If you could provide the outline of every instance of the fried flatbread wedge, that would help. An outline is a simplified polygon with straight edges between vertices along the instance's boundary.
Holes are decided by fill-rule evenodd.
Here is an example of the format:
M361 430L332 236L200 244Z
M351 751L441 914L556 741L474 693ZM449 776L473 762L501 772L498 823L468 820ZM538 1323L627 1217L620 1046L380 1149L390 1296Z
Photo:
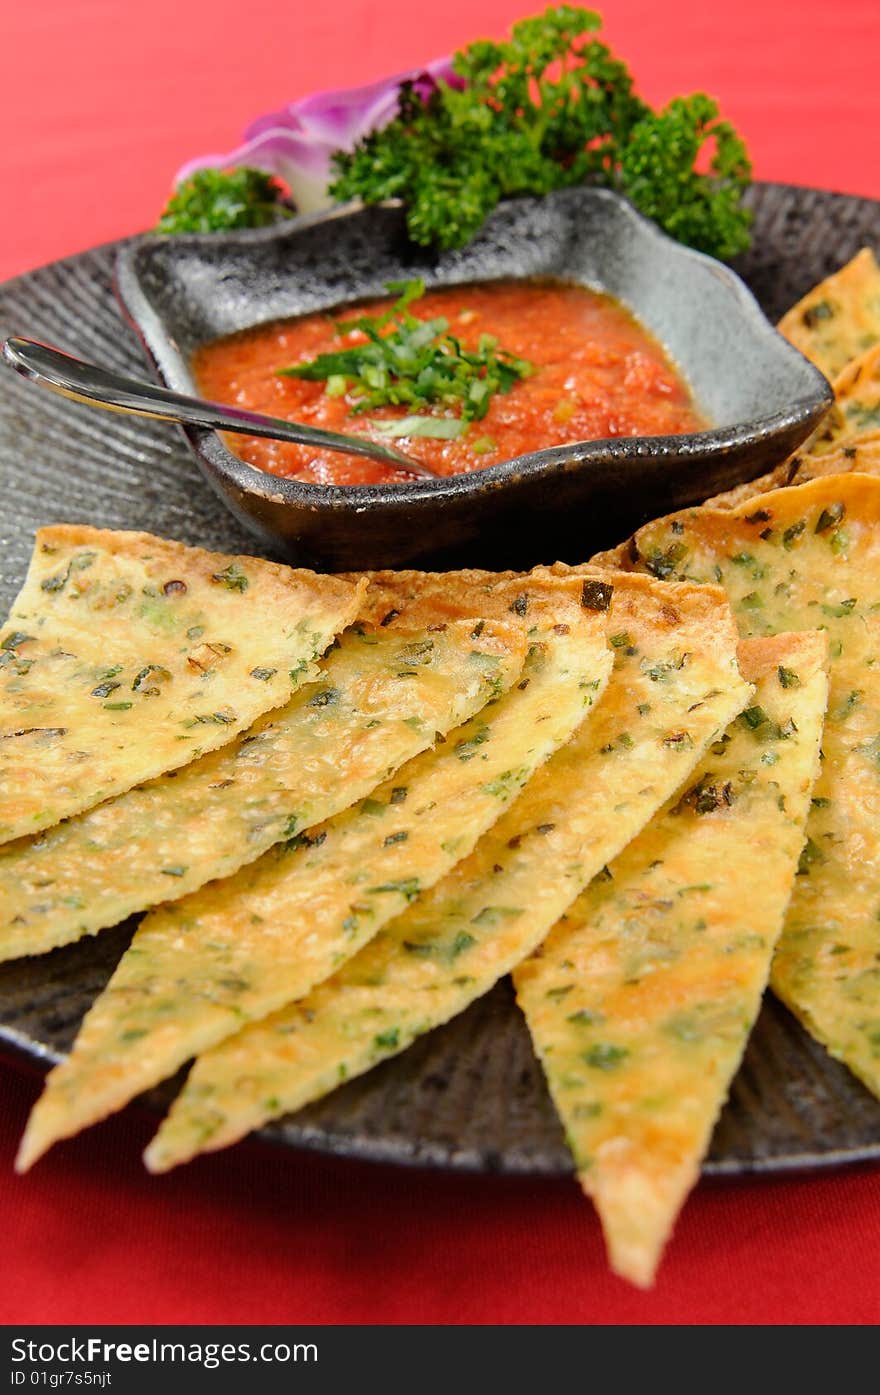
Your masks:
M807 293L779 322L778 330L829 378L834 380L849 361L880 341L880 268L871 249L864 248L845 266Z
M0 842L37 831L230 741L262 714L284 703L318 657L357 613L358 591L351 583L250 558L214 554L143 534L61 526L40 530L25 583L0 634Z
M298 1003L246 1029L197 1060L186 1085L145 1156L149 1167L160 1172L200 1151L224 1147L268 1119L297 1108L406 1047L417 1036L457 1014L532 951L582 888L646 823L745 702L750 692L736 668L734 627L721 596L690 587L627 584L615 577L608 629L616 666L603 696L571 741L543 766L466 860L396 919L340 971Z
M23 1166L55 1139L103 1116L252 1019L261 1017L304 994L365 945L378 929L467 854L537 767L574 733L601 691L612 665L602 610L582 607L583 580L573 577L566 581L524 579L509 588L509 601L517 603L533 641L522 679L515 688L452 734L444 744L408 763L357 807L297 838L236 875L149 915L141 925L108 986L87 1017L71 1057L53 1073L32 1118L22 1152Z
M880 431L873 433L842 438L834 450L817 455L807 452L794 455L765 475L706 500L706 506L713 508L734 508L745 501L772 490L808 482L812 479L834 474L859 473L880 475Z
M518 677L529 642L525 622L509 609L510 598L456 577L424 575L407 603L381 583L371 584L361 604L362 619L347 631L322 664L316 680L300 689L282 710L269 714L225 747L35 837L0 846L0 960L41 953L116 923L137 910L189 893L213 879L228 876L273 846L363 797L390 772L476 712Z
M579 1181L599 1210L613 1271L639 1285L649 1286L679 1210L693 1184L758 1011L802 850L827 696L827 638L816 631L741 642L739 668L757 686L753 704L711 748L693 776L555 926L544 944L513 973L517 994L575 1160ZM755 895L743 895L754 881Z
M880 479L856 474L826 478L765 495L732 511L693 510L645 526L625 549L629 565L656 573L721 582L729 594L743 635L822 627L830 636L830 694L823 741L823 764L816 787L801 866L772 971L771 986L831 1054L846 1064L875 1093L880 1095L880 838Z
M834 382L835 404L807 444L808 454L822 456L866 435L875 436L880 429L880 344L876 344L848 363Z

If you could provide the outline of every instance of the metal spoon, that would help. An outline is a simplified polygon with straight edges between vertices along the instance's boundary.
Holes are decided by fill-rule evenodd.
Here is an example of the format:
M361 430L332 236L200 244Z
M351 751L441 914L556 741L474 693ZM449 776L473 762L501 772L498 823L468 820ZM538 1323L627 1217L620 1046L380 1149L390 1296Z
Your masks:
M75 401L113 411L178 423L314 446L373 459L420 478L437 478L433 471L399 451L361 436L326 431L239 408L191 397L93 365L45 344L14 336L3 343L2 354L7 363L23 376Z

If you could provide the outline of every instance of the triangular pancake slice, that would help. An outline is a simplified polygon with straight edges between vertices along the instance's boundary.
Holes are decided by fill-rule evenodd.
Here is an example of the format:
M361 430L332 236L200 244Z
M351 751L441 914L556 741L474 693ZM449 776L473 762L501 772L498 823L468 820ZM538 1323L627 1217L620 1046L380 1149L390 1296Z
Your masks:
M762 476L707 500L710 507L734 507L748 498L775 489L805 482L820 475L857 471L880 474L880 271L873 252L866 247L841 269L811 291L779 321L779 331L819 367L834 384L835 402L821 425L799 451Z
M226 743L264 713L286 702L315 660L357 613L359 591L351 583L250 558L211 553L139 533L109 532L86 527L60 526L40 530L25 583L0 634L0 842L35 832Z
M720 583L726 588L744 636L823 627L830 641L830 693L823 742L823 761L807 829L807 840L771 977L772 987L818 1040L880 1096L880 838L880 478L855 474L823 478L750 501L731 511L695 509L644 526L623 550L627 564L641 570Z
M559 921L543 945L513 974L517 995L574 1157L580 1183L599 1209L613 1271L639 1285L649 1286L679 1210L692 1186L760 1006L801 852L827 697L827 639L813 632L742 641L739 650L740 670L757 687L751 706L712 747L687 783Z
M149 1168L162 1171L202 1150L224 1147L266 1120L307 1103L404 1048L419 1035L460 1013L535 947L586 884L642 828L747 699L750 690L737 671L734 627L720 593L609 576L615 587L607 624L616 665L602 698L568 744L550 758L465 860L392 922L338 973L296 1004L241 1032L199 1059L146 1156ZM598 576L584 581L585 586L602 585Z
M537 767L577 729L605 684L611 663L602 610L582 606L583 581L573 577L566 581L523 579L494 591L511 605L532 643L522 678L515 687L432 750L407 763L354 809L294 838L234 876L152 913L143 921L108 986L88 1015L70 1058L50 1076L44 1096L35 1109L22 1152L22 1164L30 1161L52 1141L106 1114L242 1026L303 995L358 951L385 923L467 854Z
M842 268L808 292L779 322L778 330L830 379L836 378L850 361L880 341L880 270L872 250L864 248Z
M875 436L880 429L880 342L847 364L834 382L835 403L828 415L804 447L810 455L821 457L865 436Z
M299 689L285 707L268 715L220 750L124 794L37 837L0 846L0 960L44 952L118 922L135 911L193 891L210 880L230 875L272 847L363 797L388 774L504 691L518 675L530 640L522 618L509 611L509 599L456 576L424 574L407 602L380 582L371 584L361 602L359 622L348 629L317 669L314 681Z
M860 435L843 437L833 450L820 454L804 452L792 456L765 475L705 500L705 506L713 508L735 508L741 503L772 490L802 484L819 477L856 472L880 476L880 431Z

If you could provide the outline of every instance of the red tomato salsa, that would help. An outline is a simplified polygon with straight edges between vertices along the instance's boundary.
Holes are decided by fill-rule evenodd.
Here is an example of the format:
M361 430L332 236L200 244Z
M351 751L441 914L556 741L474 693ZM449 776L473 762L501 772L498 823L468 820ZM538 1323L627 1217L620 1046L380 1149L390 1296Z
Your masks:
M410 307L419 320L443 316L465 349L476 349L481 333L496 336L500 348L529 361L535 370L505 393L494 393L486 415L456 439L405 437L392 442L442 476L475 471L541 448L610 437L679 434L702 430L706 424L694 405L689 389L659 344L622 305L605 295L565 282L507 281L430 290ZM357 415L348 396L328 395L325 383L280 376L278 370L363 341L360 332L337 333L337 316L322 313L257 327L203 346L194 357L194 374L202 396L331 430L371 435L369 422L407 416L406 408L385 406ZM302 446L243 436L226 436L227 444L242 458L261 470L306 482L345 485L403 481L409 477L378 462ZM378 314L392 303L385 300L351 310L350 314Z

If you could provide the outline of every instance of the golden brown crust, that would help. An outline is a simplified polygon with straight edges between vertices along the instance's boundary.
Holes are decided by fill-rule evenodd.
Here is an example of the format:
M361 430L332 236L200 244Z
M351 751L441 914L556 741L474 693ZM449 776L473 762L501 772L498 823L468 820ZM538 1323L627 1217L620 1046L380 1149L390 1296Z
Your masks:
M188 575L209 580L233 563L257 571L264 581L274 579L283 591L296 593L305 590L313 593L318 590L330 601L343 600L354 586L356 592L366 590L357 578L349 580L304 569L297 569L249 555L217 553L140 531L108 530L77 524L58 524L39 529L36 534L34 557L35 562L51 548L69 549L84 546L96 546L105 554L140 561L151 572L164 576L179 563L185 563Z
M871 250L865 247L841 269L812 289L782 317L778 326L780 332L831 379L839 373L846 362L880 336L880 269Z
M731 511L704 509L691 512L691 518L695 515L715 528L724 530L731 515L759 526L765 526L791 518L798 518L809 509L825 503L845 502L849 514L864 524L880 523L880 480L875 476L859 472L818 477L805 483L775 490L761 497L759 509L755 509L753 500L744 501Z
M706 535L712 532L723 542L731 517L740 517L758 527L768 527L775 519L800 515L814 502L845 500L852 513L869 523L880 522L880 478L862 470L828 475L820 474L813 479L770 490L766 493L729 503L710 502L705 505L653 520L614 549L597 555L594 561L606 567L611 559L628 574L644 560L639 549L639 539L661 525L667 525L678 518L689 523L698 518Z
M548 570L555 576L593 576L603 579L613 588L612 617L627 611L633 614L649 610L653 621L662 627L674 628L680 623L684 612L698 624L701 619L709 623L716 615L729 615L729 604L725 591L719 586L681 582L660 581L648 575L589 563L573 565L556 563Z
M361 618L365 623L374 625L421 626L458 619L487 619L513 622L533 608L548 614L558 607L581 603L582 588L573 573L563 576L551 576L542 570L524 574L510 572L500 573L470 569L443 573L422 572L413 570L398 572L386 571L367 574L368 589L362 603Z
M729 611L725 592L719 587L659 581L652 577L617 568L604 567L592 562L572 565L559 562L524 573L497 573L473 570L444 573L426 573L417 571L372 573L364 610L381 623L382 606L397 600L402 604L428 603L449 609L449 616L496 615L511 619L511 607L522 595L549 609L564 600L582 599L582 578L594 578L611 588L613 610L633 610L639 605L655 600L654 617L657 623L673 626L679 622L676 605L685 608L691 616L707 618ZM402 613L388 623L401 623L411 617ZM604 555L616 557L621 549Z
M875 378L880 368L880 344L875 344L850 360L836 377L833 384L836 400L848 400L853 394Z
M849 361L834 382L835 403L803 449L810 456L820 456L836 449L851 438L875 432L880 413L880 342Z
M806 454L794 455L766 475L706 500L704 506L712 508L733 508L750 499L755 499L772 490L803 484L820 477L837 474L858 473L880 475L880 432L861 436L843 437L833 451L818 455Z
M744 679L752 683L758 683L781 665L795 668L802 683L807 681L817 672L827 670L829 645L827 633L818 631L801 631L797 632L782 632L764 637L740 640L737 650L738 667Z

